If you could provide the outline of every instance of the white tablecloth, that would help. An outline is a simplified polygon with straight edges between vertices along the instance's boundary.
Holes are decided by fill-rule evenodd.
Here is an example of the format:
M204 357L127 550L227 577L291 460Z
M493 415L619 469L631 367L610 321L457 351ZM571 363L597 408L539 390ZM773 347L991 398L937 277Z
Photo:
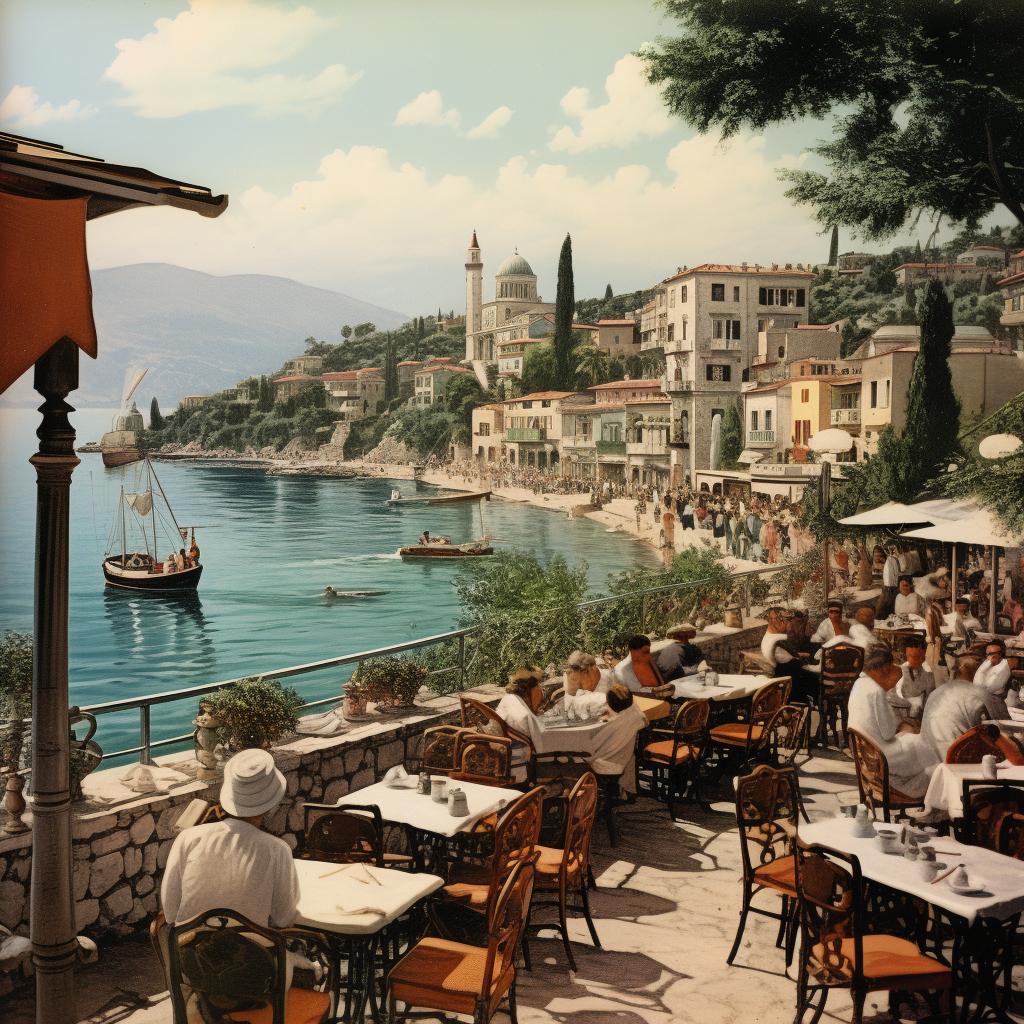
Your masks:
M699 699L707 699L720 701L737 699L749 696L770 681L769 677L761 675L718 675L719 685L702 687L698 676L689 676L673 682L676 698ZM786 674L780 670L780 676Z
M443 879L435 875L361 865L341 865L311 860L296 860L295 865L299 880L300 892L296 924L316 929L345 934L373 934L404 913L415 903L443 885ZM381 881L380 885L358 880L367 874ZM351 913L368 907L380 912Z
M850 834L855 823L853 819L841 817L801 826L798 833L801 842L820 845L858 857L864 877L910 894L962 918L970 925L979 916L1003 920L1024 910L1024 862L980 847L965 846L948 837L936 838L932 844L937 852L937 860L950 867L963 862L972 883L980 879L984 881L986 895L974 897L958 895L951 890L945 880L932 884L922 879L918 862L882 852L878 840L853 838ZM877 822L875 827L886 827Z
M951 819L963 817L962 794L962 784L964 779L983 779L981 765L969 764L943 764L938 765L933 772L924 800L926 809L930 812L941 812ZM1024 780L1024 766L998 767L998 780Z
M466 795L469 808L468 816L457 817L449 814L447 803L435 803L430 796L416 793L414 780L409 780L414 784L409 788L392 788L381 782L349 794L338 801L338 806L349 804L377 804L385 821L410 825L419 830L449 837L459 832L470 831L479 820L502 809L523 795L519 791L464 782L449 783L463 790Z

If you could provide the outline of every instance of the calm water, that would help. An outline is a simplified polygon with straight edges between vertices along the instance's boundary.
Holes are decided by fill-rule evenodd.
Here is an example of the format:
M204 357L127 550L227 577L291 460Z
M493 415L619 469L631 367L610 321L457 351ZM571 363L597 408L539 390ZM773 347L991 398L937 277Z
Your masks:
M460 542L480 535L480 513L476 504L397 511L385 507L392 481L264 476L261 471L186 464L157 463L157 471L179 522L208 527L196 533L205 567L197 598L142 596L104 586L100 565L122 485L132 491L138 466L104 469L99 455L83 454L72 483L70 614L70 685L72 702L83 705L200 685L374 648L450 630L458 625L460 609L452 582L457 565L404 564L395 553L400 545L415 543L424 527ZM36 450L37 412L0 409L0 629L31 630L35 497L35 476L27 458ZM483 505L487 534L541 554L560 552L572 563L587 560L591 584L602 593L608 573L658 562L651 551L586 519L573 521L547 510L496 500ZM101 718L99 740L107 751L137 744L137 713ZM186 733L194 710L192 702L154 708L153 738ZM72 416L80 442L97 439L109 426L111 410L80 410ZM341 669L291 680L309 700L336 692ZM320 595L328 583L340 590L381 590L380 596L329 602ZM435 489L401 480L404 494Z

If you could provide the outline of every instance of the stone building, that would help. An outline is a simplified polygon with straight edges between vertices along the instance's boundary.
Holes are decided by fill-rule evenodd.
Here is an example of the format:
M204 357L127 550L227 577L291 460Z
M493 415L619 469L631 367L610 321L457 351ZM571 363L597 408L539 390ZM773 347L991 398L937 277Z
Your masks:
M1019 351L1024 350L1024 249L1011 257L1008 269L1008 274L999 281L999 286L1004 302L1004 308L1000 320L1003 338L1009 342L1013 348Z
M504 406L498 403L476 407L472 412L472 445L474 456L477 460L489 463L500 461L502 453L502 438L504 426Z
M381 375L381 368L368 367L353 371L346 371L325 373L321 378L328 393L328 408L336 410L340 413L339 422L348 422L377 414L383 410L385 381Z
M959 263L913 263L900 265L893 271L900 286L915 282L936 279L948 284L959 280L979 278L985 274L985 268L974 263L957 262Z
M426 406L443 401L448 381L457 374L472 373L468 368L452 364L448 357L436 359L427 364L417 367L414 374L414 392L409 404L420 406Z
M574 405L581 399L580 393L550 391L534 393L502 402L504 427L502 452L510 464L543 471L558 471L563 422L562 407L570 399Z

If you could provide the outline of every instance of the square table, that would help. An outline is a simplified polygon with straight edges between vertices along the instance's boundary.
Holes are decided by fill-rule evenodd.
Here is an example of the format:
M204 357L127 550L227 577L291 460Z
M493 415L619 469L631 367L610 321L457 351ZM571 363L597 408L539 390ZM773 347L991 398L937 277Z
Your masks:
M726 701L746 698L771 681L769 677L762 675L741 675L719 674L717 686L702 686L699 677L695 675L673 681L676 699L706 699L714 701Z
M358 1024L364 1020L367 1000L373 997L375 954L380 933L417 903L443 885L443 879L433 874L415 873L363 864L340 864L313 860L296 860L294 864L298 876L300 892L296 924L327 933L339 968L341 957L347 958L348 972L343 1019ZM379 1016L376 998L372 1007L373 1017ZM367 875L377 880L380 885L365 881Z
M971 961L977 969L979 994L977 1018L982 1015L982 998L987 1004L989 1011L1006 1024L1014 1024L1003 1010L995 989L996 972L992 962L1012 955L1012 939L1018 917L1024 910L1024 862L984 848L957 843L952 837L938 837L930 843L936 849L937 859L950 867L963 862L970 877L980 877L985 883L985 895L965 896L953 892L945 880L932 884L921 877L918 864L901 856L883 853L877 839L853 838L854 819L841 817L817 822L799 829L800 844L815 844L858 857L863 878L927 902L950 921L954 937L954 968L960 975L959 989L967 1000Z
M935 766L924 800L925 809L930 812L940 812L951 819L963 818L963 779L980 780L984 779L981 764L943 764ZM1008 780L1024 780L1024 766L997 766L997 778L993 782Z

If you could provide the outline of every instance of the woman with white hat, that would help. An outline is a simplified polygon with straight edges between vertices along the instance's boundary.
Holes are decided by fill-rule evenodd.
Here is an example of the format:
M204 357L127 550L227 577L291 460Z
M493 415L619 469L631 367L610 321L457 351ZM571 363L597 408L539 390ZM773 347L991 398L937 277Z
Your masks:
M206 911L223 908L235 911L259 926L288 928L295 920L299 896L298 879L289 846L281 839L260 829L264 816L280 803L288 784L267 750L249 749L236 754L225 765L220 801L229 816L223 820L194 826L181 832L174 842L167 861L161 891L161 901L166 920L172 924L186 922Z

